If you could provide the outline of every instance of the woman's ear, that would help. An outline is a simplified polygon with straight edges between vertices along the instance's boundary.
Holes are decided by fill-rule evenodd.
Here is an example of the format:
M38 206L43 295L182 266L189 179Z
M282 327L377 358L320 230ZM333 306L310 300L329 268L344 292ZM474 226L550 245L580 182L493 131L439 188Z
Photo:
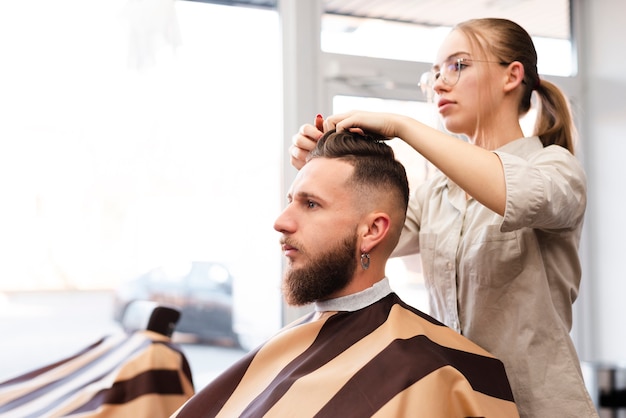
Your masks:
M369 252L381 242L385 239L389 231L390 225L390 217L387 213L381 212L370 213L365 219L365 222L360 229L361 232L360 237L361 241L360 248L361 252Z
M505 84L504 86L505 92L509 92L513 90L523 82L525 75L525 71L523 65L519 61L515 61L508 65L507 70Z

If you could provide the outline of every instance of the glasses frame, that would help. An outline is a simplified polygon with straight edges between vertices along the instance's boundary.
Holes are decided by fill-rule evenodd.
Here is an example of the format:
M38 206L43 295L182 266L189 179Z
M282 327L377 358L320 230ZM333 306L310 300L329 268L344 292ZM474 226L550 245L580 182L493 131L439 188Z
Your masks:
M462 57L451 60L447 60L438 71L431 70L423 73L420 78L418 85L428 99L432 98L435 82L441 78L442 82L450 87L454 86L459 82L462 70L465 68L462 63L472 63L476 62L485 63L492 63L504 66L508 66L510 63L504 61L480 60ZM446 77L453 72L456 76L454 77Z

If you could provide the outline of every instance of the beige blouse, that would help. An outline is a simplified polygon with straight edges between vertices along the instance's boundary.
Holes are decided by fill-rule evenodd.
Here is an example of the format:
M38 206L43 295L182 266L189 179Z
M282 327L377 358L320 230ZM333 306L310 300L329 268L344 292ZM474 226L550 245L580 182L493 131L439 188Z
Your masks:
M519 139L496 150L504 168L507 198L504 218L471 198L467 200L465 192L441 173L437 173L417 189L410 202L403 234L394 255L420 254L430 302L430 314L469 338L503 361L522 417L598 417L582 379L579 361L569 334L572 323L572 305L577 296L581 277L578 249L586 204L586 177L580 162L564 148L556 145L544 147L537 137Z

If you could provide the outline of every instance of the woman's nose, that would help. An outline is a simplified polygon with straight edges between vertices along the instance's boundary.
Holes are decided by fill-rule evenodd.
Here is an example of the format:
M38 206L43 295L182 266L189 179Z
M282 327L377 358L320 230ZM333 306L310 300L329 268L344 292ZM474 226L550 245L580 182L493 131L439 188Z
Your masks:
M451 87L450 86L444 82L442 77L439 77L433 81L432 89L436 95L441 95L441 92L447 90Z

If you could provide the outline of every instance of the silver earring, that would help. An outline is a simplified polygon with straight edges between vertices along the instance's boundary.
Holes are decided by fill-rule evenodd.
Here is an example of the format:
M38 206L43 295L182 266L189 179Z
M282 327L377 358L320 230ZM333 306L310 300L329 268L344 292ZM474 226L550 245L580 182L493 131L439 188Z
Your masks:
M370 264L370 257L368 253L362 253L360 259L361 267L365 270L367 270L369 268Z

